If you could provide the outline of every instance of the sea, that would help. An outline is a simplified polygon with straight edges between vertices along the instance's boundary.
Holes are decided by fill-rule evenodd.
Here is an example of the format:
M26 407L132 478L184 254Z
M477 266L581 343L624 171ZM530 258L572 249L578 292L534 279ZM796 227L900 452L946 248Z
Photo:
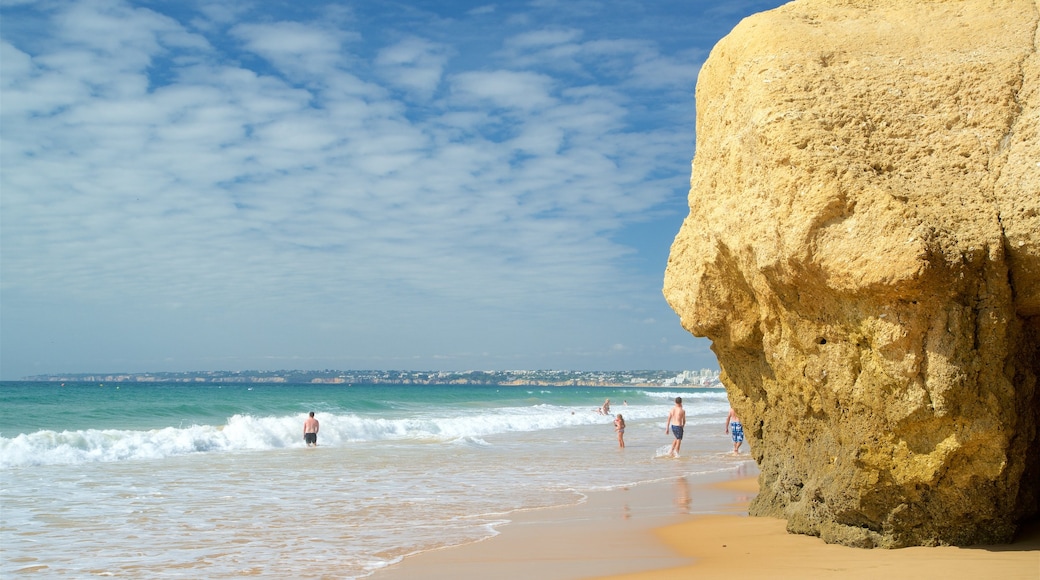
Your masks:
M498 534L519 512L581 503L598 491L684 478L694 482L745 469L751 458L733 455L723 426L729 406L723 389L564 386L173 383L86 383L2 382L0 394L0 577L271 578L363 578L417 553L479 541ZM663 428L676 396L683 398L688 420L681 454L675 459L667 454L672 438ZM305 446L301 425L311 410L320 423L317 448ZM619 412L626 420L625 449L618 446L612 419ZM612 415L597 412L608 398Z

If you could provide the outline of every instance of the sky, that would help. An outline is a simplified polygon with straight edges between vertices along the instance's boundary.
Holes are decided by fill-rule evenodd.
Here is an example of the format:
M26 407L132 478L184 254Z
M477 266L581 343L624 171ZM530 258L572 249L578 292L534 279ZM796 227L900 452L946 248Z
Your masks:
M43 374L215 370L342 369L457 370L610 370L719 368L708 340L687 334L662 296L668 250L685 216L695 135L694 87L699 69L714 44L746 16L782 5L782 1L536 0L528 2L400 1L0 0L0 380Z

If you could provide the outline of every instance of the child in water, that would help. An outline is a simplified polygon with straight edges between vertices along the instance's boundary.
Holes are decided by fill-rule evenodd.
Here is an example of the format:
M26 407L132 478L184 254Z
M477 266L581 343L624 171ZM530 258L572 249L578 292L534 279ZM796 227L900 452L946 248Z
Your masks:
M618 442L621 449L625 447L624 439L623 439L625 428L625 422L621 414L618 414L614 421L615 429L617 433Z

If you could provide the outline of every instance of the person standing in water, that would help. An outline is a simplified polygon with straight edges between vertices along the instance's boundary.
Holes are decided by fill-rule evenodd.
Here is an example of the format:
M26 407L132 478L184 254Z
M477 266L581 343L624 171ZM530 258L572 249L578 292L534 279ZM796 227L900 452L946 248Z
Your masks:
M730 433L733 443L733 454L738 454L740 446L744 440L743 426L741 421L732 408L731 408L726 420L726 433Z
M625 423L622 414L617 414L616 418L614 421L615 428L620 449L625 447L624 439Z
M311 411L308 418L305 421L303 427L304 440L308 447L317 446L317 434L319 430L319 422L315 417L315 413Z
M686 414L682 405L682 401L681 397L675 397L675 406L670 410L665 431L667 433L671 432L675 438L671 446L670 455L677 458L680 449L686 420Z

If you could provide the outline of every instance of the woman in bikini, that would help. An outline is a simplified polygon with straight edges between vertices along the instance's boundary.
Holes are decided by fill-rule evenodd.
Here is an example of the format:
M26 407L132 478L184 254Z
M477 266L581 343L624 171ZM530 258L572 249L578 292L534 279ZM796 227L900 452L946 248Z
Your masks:
M624 439L625 422L621 414L618 414L614 421L615 429L617 433L617 437L620 449L625 447Z

